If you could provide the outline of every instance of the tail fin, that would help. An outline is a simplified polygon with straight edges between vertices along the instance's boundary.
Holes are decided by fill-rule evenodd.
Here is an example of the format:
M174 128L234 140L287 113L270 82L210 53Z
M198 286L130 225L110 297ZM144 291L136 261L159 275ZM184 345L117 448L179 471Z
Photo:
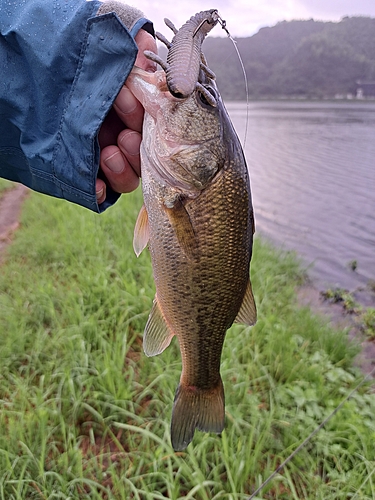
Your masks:
M212 389L206 390L195 387L180 385L177 389L173 406L171 426L171 439L174 451L180 451L186 448L193 438L195 429L207 432L221 433L224 428L225 417L224 400L224 391L222 382L220 378L218 385Z

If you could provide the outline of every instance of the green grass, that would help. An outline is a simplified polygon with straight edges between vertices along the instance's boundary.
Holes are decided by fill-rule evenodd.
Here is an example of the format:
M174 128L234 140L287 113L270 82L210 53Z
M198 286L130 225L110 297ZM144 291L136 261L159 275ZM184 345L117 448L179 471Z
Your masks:
M222 374L226 391L226 429L220 436L197 433L185 453L174 453L170 445L169 428L172 404L181 369L180 357L176 341L159 357L147 358L142 351L142 332L152 303L154 288L147 250L136 260L131 243L134 223L141 201L140 191L123 197L117 205L100 216L64 202L34 194L26 201L21 225L0 273L0 500L51 499L140 499L245 500L339 403L362 377L352 366L356 348L348 344L345 332L332 330L306 308L299 308L296 303L295 288L301 277L295 257L278 252L257 238L252 268L253 285L260 319L255 327L247 328L237 325L228 332L222 359ZM343 408L257 497L267 499L375 499L375 398L368 387L363 387Z

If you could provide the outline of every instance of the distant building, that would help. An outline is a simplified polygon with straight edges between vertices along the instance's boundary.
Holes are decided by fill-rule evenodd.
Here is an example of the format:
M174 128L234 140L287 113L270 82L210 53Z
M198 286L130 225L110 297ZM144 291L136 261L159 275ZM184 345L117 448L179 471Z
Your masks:
M372 81L363 82L365 81L357 81L356 84L356 96L359 100L360 99L368 97L375 97L375 81L371 82Z

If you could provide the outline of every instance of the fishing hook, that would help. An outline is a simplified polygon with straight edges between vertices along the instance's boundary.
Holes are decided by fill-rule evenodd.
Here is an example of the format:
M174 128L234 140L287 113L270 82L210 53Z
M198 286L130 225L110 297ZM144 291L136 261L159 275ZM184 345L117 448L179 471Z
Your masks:
M218 15L218 19L217 20L221 26L223 30L227 33L228 37L232 38L229 31L226 26L226 20L223 20L219 14L216 15Z

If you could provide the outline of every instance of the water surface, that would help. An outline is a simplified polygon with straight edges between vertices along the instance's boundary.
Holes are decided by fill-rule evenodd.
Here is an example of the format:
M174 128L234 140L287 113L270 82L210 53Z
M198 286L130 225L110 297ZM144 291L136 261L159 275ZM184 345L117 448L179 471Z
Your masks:
M309 273L318 287L322 289L332 286L339 286L353 290L375 279L375 102L362 101L340 102L305 102L275 101L271 102L250 102L248 112L247 137L244 149L250 173L257 230L269 237L277 244L287 249L296 250L310 268ZM246 103L230 102L226 105L242 144L246 125ZM349 263L355 260L358 265L356 273L349 269Z

